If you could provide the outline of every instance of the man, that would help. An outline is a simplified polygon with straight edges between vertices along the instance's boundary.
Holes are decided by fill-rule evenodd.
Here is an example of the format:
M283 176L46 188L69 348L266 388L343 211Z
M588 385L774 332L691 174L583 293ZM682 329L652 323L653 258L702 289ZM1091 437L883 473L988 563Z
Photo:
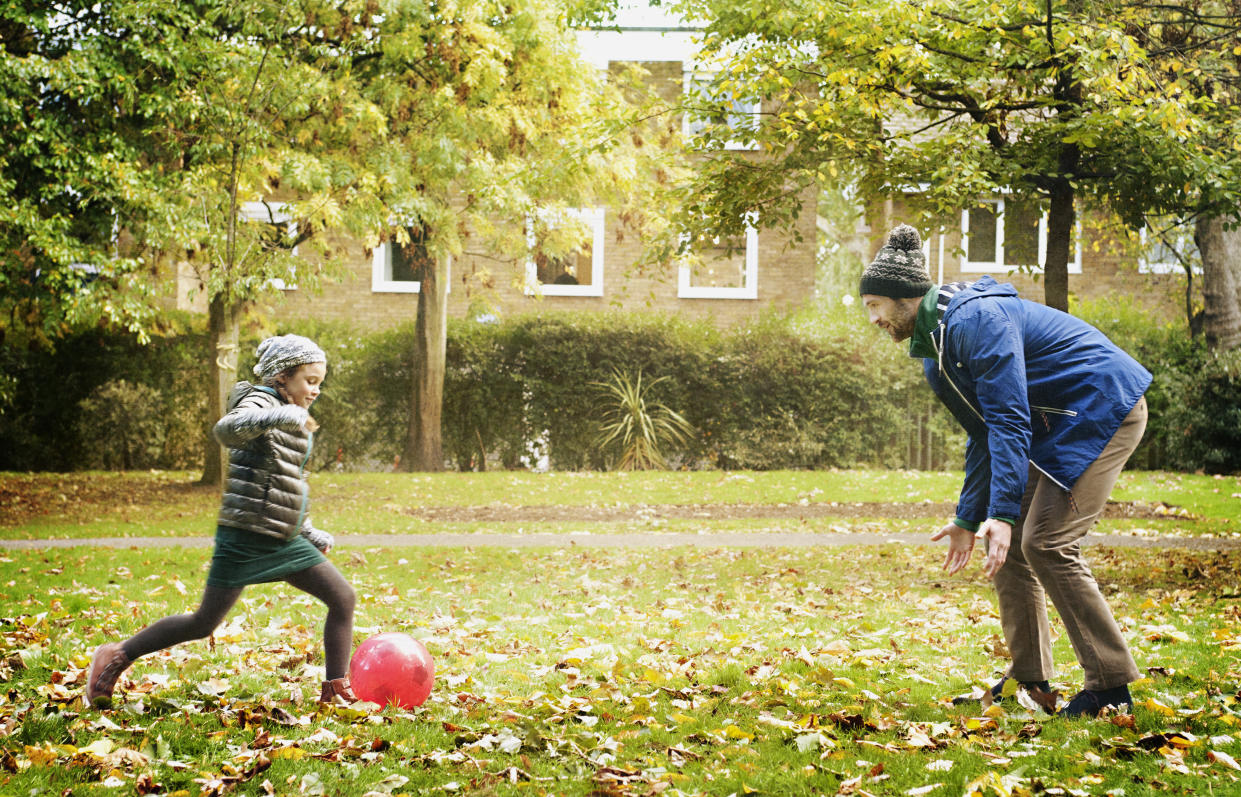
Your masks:
M984 569L997 590L1002 626L1013 659L1009 672L991 691L998 699L1008 678L1014 679L1044 705L1055 705L1048 683L1054 669L1046 606L1048 596L1061 617L1084 675L1084 688L1058 712L1066 717L1096 716L1105 708L1130 706L1129 684L1140 676L1124 638L1080 550L1080 541L1102 512L1118 475L1144 433L1147 412L1144 394L1152 379L1150 373L1092 326L1065 313L1019 298L1014 288L986 276L975 282L935 286L930 280L916 229L900 224L862 275L859 293L870 320L898 342L910 340L910 356L922 358L927 382L968 433L964 481L954 519L931 537L949 540L944 570L955 574L969 562L976 539L987 541Z

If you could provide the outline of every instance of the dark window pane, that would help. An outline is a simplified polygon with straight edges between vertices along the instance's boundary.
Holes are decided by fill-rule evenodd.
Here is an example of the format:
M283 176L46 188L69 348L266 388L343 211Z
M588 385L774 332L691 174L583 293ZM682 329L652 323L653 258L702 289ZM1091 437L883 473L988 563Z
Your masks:
M391 272L389 279L395 282L417 282L421 280L421 269L428 259L422 227L414 227L407 230L410 241L405 244L392 243L389 247Z
M1031 203L1006 202L1004 225L1004 249L1006 265L1019 266L1039 266L1039 226L1040 214L1037 206Z
M730 288L745 288L746 254L746 240L744 235L732 239L722 238L700 248L701 262L695 265L691 272L690 284L695 287Z
M990 263L995 261L995 257L997 237L997 221L996 204L986 204L968 211L968 221L967 260L973 262Z
M589 242L574 252L560 257L552 257L541 253L535 256L536 275L539 282L543 284L579 285L589 285L593 283L593 269L592 247Z

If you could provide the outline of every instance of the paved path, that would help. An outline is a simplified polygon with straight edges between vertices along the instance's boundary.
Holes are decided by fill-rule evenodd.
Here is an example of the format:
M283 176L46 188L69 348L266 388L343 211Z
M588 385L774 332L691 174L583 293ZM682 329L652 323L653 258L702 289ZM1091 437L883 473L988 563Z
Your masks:
M689 547L711 548L724 547L799 547L896 544L911 545L944 545L929 542L929 533L718 533L651 533L583 534L484 534L366 535L336 535L337 546L346 547L572 547L616 548ZM122 548L177 547L211 547L212 537L129 537L40 540L0 540L0 550L63 548L85 546ZM1187 537L1141 537L1117 534L1105 535L1092 534L1085 537L1084 544L1117 547L1155 548L1179 548L1197 550L1241 550L1241 538Z

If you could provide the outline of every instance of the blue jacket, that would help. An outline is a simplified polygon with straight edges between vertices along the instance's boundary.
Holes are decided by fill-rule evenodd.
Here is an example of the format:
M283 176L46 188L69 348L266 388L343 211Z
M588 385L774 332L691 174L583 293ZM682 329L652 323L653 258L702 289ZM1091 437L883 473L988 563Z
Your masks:
M1069 493L1081 474L1094 462L1153 379L1149 372L1094 327L1066 313L1020 298L1014 288L986 276L953 295L941 319L936 308L938 288L932 289L923 300L910 349L911 356L922 357L927 382L968 433L964 481L957 508L958 519L973 524L990 517L1017 519L1031 464Z

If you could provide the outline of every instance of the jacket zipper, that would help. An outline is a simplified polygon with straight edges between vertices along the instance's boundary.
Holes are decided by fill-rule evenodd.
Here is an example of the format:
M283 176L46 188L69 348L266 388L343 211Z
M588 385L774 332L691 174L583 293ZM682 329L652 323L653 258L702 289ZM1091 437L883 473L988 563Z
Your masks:
M1032 405L1029 408L1047 413L1074 417L1078 415L1076 411L1042 406Z

